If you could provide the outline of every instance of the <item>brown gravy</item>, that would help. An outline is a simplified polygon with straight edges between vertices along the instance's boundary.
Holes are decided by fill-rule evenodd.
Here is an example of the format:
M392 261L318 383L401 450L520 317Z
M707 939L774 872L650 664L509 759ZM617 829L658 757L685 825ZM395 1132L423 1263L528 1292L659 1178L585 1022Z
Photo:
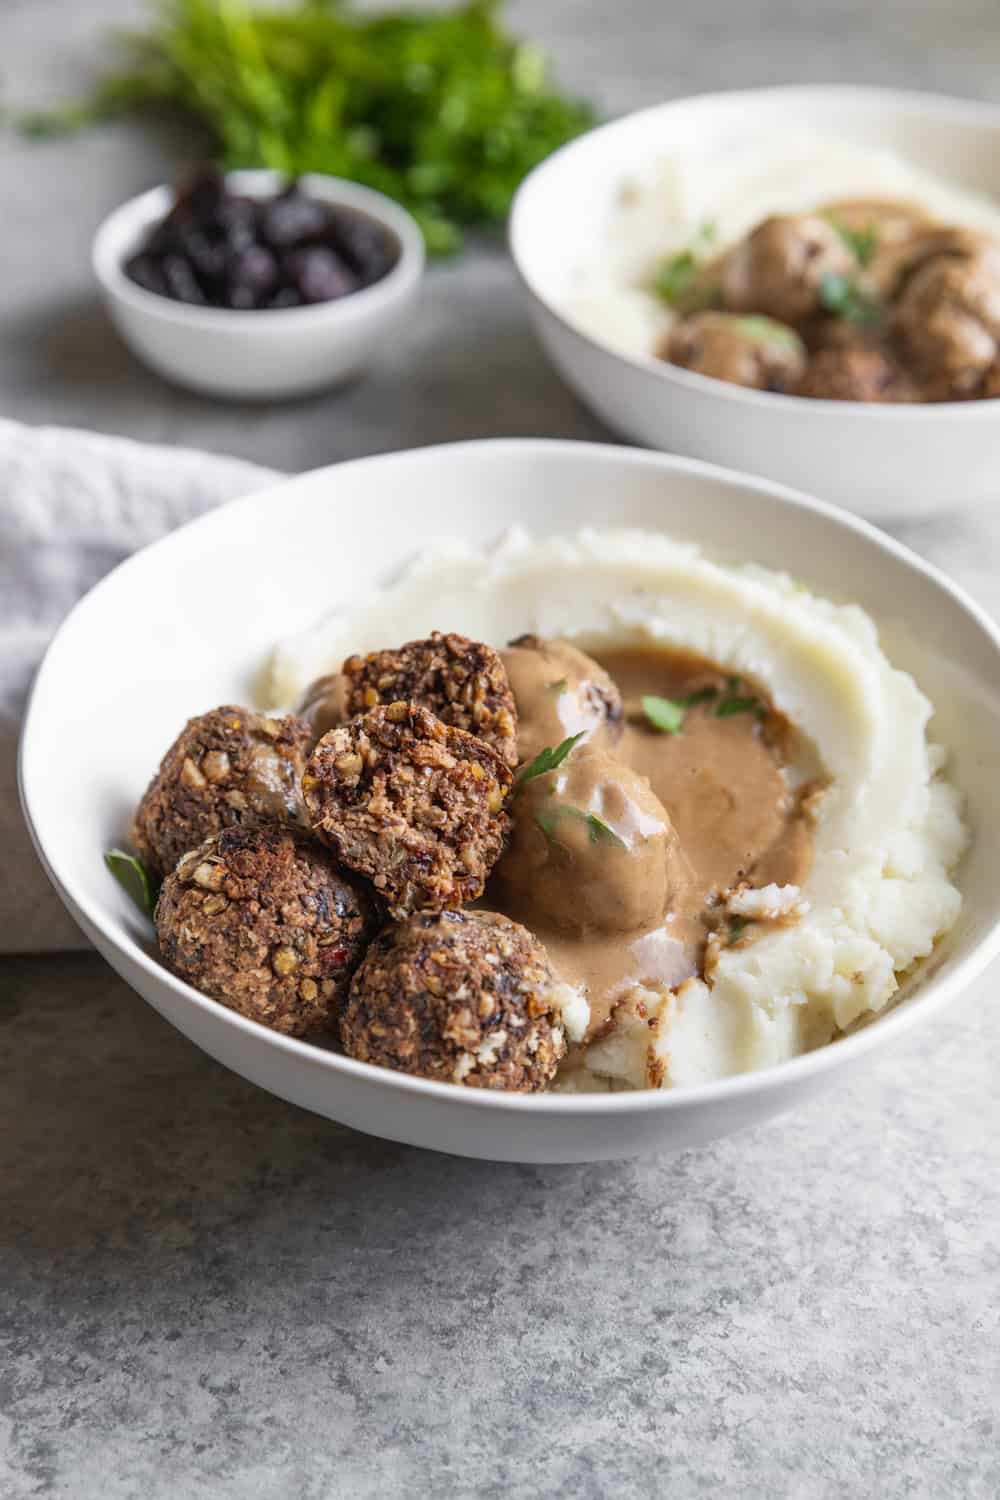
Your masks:
M554 771L525 783L513 801L514 835L487 891L486 904L521 920L539 936L564 980L588 986L591 1009L590 1039L612 1026L615 1006L635 983L675 986L703 970L709 935L736 940L722 909L726 893L739 884L802 884L811 868L814 786L793 788L782 772L793 758L795 734L755 684L732 678L698 657L649 649L595 651L594 658L619 687L624 703L624 720L603 723ZM540 660L535 681L521 659L514 683L520 716L532 723L555 715L551 664ZM651 724L640 702L644 695L688 701L679 733L661 732Z

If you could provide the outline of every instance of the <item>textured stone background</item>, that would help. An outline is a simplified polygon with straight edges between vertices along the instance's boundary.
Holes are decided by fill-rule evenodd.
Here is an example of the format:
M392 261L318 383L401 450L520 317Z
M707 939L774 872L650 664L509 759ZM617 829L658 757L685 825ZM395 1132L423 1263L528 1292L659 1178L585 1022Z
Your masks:
M0 1496L112 1500L327 1500L331 1497L549 1496L983 1497L1000 1493L1000 1111L995 1084L1000 1033L993 978L834 1097L754 1132L678 1158L612 1167L524 1168L468 1163L369 1140L273 1101L198 1054L92 957L0 960ZM108 330L93 298L86 257L93 226L112 203L164 175L158 142L115 128L75 142L29 147L0 136L0 410L26 420L54 420L229 451L289 469L408 444L488 434L603 435L542 363L499 247L432 272L420 317L376 375L345 395L261 411L214 405L168 389L132 363ZM564 77L614 111L700 87L801 80L887 81L1000 99L1000 22L993 0L838 0L825 4L712 0L670 8L658 0L521 0L514 15L556 47ZM77 91L98 54L99 25L140 12L123 0L2 0L0 60L6 95L42 101ZM994 531L944 517L898 529L997 607Z

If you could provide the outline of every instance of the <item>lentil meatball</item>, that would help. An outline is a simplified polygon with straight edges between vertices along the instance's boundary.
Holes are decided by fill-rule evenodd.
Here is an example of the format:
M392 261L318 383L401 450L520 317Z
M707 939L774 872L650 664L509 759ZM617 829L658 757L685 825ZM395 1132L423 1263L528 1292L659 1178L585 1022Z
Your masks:
M993 245L968 256L939 255L928 261L909 278L895 306L891 326L899 344L919 375L931 381L940 391L939 399L958 399L975 394L976 388L1000 354L1000 246Z
M369 877L396 917L419 911L434 911L475 900L482 892L486 877L501 852L509 821L503 806L513 775L498 753L477 736L443 723L420 704L402 701L375 708L326 734L316 746L303 777L303 792L315 833L345 865Z
M890 353L877 347L845 344L821 349L811 357L795 392L801 396L824 399L866 402L898 402L914 399L912 390Z
M624 717L620 692L608 673L592 658L566 640L544 640L530 633L512 640L502 655L517 706L519 759L523 762L531 761L542 750L578 733L614 740L620 735Z
M691 877L670 817L645 777L606 751L583 746L574 750L557 770L524 782L514 804L514 833L493 877L508 901L520 912L563 931L628 933L659 921Z
M664 355L668 361L697 373L751 388L780 392L786 391L796 382L804 366L804 347L800 338L792 329L769 318L755 315L740 316L729 313L703 312L684 319L675 325L667 339Z
M374 906L359 881L341 871L326 851L293 832L275 828L230 828L185 854L164 882L154 917L163 959L172 970L206 994L248 1018L289 1035L303 1036L334 1027L350 979L376 926Z
M560 1008L565 994L574 993L555 976L543 948L522 925L493 912L449 910L434 916L418 916L389 927L376 938L353 979L339 1028L344 1051L353 1058L418 1076L475 1087L525 1092L543 1089L551 1082L568 1045Z
M777 215L766 218L727 255L722 272L722 295L725 306L732 311L763 314L784 323L795 325L820 309L820 285L827 274L849 276L857 270L857 260L835 227L819 215Z
M294 716L274 719L237 706L223 706L189 721L165 755L136 812L133 827L134 842L143 859L158 876L172 870L180 856L225 827L281 823L306 826L299 782L313 737L306 723Z
M490 745L511 768L517 764L517 711L503 662L494 648L454 633L434 632L427 639L412 641L399 648L349 657L342 670L347 682L347 717L358 715L378 705L404 700L418 703L436 715L443 723L472 733Z

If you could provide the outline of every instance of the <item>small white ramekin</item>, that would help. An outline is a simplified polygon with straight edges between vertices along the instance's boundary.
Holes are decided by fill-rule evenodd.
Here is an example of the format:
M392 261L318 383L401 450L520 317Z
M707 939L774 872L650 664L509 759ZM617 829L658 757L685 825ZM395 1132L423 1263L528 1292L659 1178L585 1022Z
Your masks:
M169 210L175 197L169 186L156 187L124 203L103 221L93 241L92 263L111 321L132 352L152 369L174 383L214 397L256 400L280 399L340 384L359 374L394 333L413 302L424 267L424 241L418 225L405 209L383 194L339 178L307 173L299 180L306 195L362 212L390 229L400 244L400 256L392 271L373 285L336 301L280 310L232 310L183 304L139 287L125 273L124 264L141 246L146 234ZM279 192L287 179L270 169L228 173L226 185L249 196L264 197Z

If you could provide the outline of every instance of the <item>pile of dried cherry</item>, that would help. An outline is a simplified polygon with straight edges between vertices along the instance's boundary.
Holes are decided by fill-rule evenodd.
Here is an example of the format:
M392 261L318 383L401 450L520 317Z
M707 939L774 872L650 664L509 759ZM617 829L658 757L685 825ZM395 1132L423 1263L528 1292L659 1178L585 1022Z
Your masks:
M180 191L169 214L149 232L141 249L125 263L128 278L144 289L186 304L241 310L282 309L337 300L376 283L390 272L400 256L399 242L389 229L364 213L307 196L294 181L274 197L254 198L229 191L221 174L211 170L203 172Z

